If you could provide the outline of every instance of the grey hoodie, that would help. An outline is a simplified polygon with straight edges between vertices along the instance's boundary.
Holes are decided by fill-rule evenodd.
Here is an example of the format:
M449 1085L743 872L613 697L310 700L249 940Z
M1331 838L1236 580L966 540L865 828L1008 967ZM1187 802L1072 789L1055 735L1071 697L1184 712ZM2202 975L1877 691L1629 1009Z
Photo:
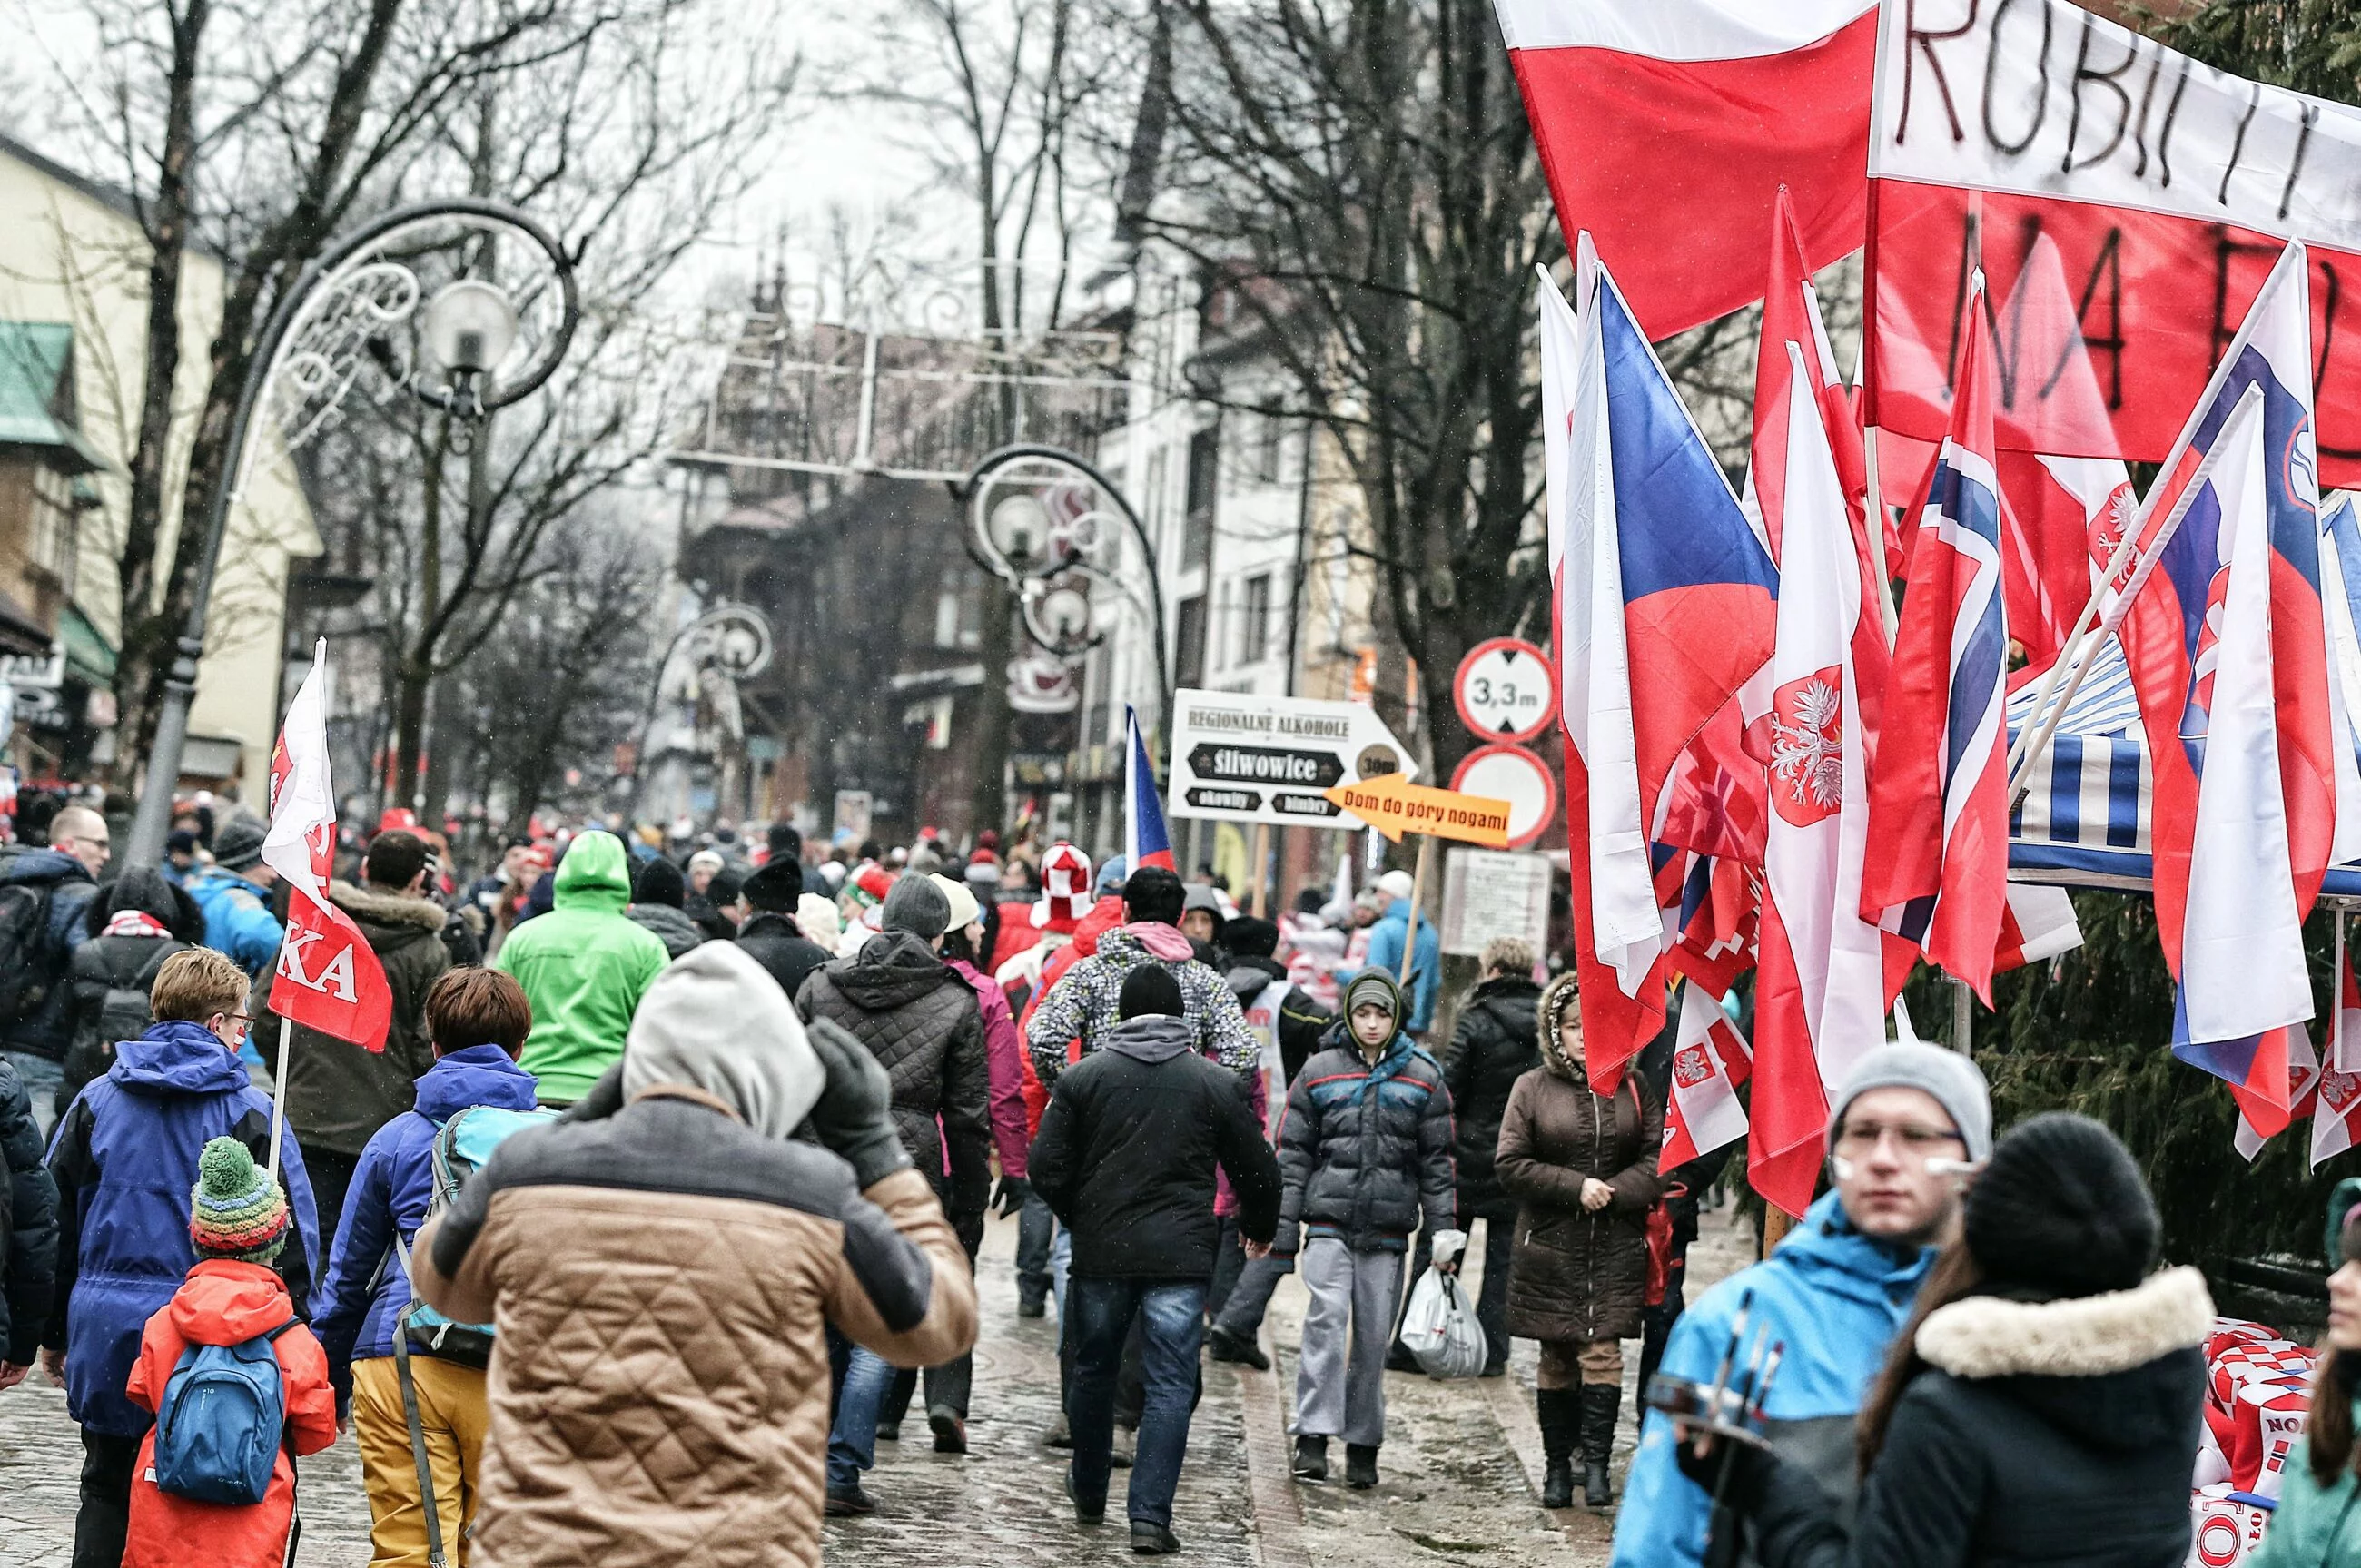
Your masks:
M1185 1017L1150 1013L1122 1022L1102 1038L1102 1047L1150 1066L1164 1062L1194 1049L1196 1033Z

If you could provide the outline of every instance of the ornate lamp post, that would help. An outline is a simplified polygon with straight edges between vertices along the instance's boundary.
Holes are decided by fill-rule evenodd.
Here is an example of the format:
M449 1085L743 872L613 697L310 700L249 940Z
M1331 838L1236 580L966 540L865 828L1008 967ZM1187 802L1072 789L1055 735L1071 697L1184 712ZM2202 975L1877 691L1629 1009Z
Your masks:
M258 451L249 435L258 412L275 420L287 452L301 447L330 422L368 359L429 405L472 422L532 393L548 379L566 352L580 314L572 262L558 241L526 214L501 203L476 198L451 198L398 207L358 228L315 258L277 303L250 361L227 433L223 478L209 499L201 555L188 616L176 644L125 864L152 867L162 856L195 687L208 605L232 508L244 495ZM503 373L520 334L519 313L511 293L484 279L460 278L426 300L417 323L421 363L404 368L390 334L420 312L423 287L412 265L420 256L474 239L486 253L503 232L527 239L544 256L560 289L558 326L524 368Z

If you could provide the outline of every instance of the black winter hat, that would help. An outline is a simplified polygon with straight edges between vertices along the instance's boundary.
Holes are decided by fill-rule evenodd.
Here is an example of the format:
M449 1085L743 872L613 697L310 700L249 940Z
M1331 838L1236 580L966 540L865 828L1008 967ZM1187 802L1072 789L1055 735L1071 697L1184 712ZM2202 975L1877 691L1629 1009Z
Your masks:
M1149 1014L1184 1015L1184 1004L1178 981L1161 963L1146 963L1136 968L1126 977L1119 993L1118 1007L1119 1021Z
M671 861L654 856L642 864L633 878L631 894L633 903L680 908L685 904L686 883L682 870Z
M266 833L265 826L240 816L219 828L213 840L213 850L217 864L224 870L234 872L247 870L259 863Z
M2124 1145L2103 1124L2078 1113L2057 1112L2037 1115L2011 1129L1994 1146L1990 1161L1969 1192L1964 1208L1964 1240L1989 1283L2046 1297L2081 1297L2132 1288L2145 1277L2158 1255L2159 1216L2140 1171Z
M1279 935L1279 928L1273 922L1257 916L1241 916L1227 922L1222 928L1222 943L1234 956L1268 959L1274 956Z
M740 887L740 894L752 908L777 913L794 913L801 897L804 883L800 862L796 858L774 855L767 863L749 875Z

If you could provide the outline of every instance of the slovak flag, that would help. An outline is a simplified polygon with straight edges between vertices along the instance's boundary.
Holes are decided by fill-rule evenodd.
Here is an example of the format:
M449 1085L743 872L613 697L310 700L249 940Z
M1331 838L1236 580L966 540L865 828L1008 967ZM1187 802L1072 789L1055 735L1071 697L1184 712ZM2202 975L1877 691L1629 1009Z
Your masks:
M1965 313L1968 330L1949 428L1922 501L1892 663L1872 784L1869 832L1879 850L1863 875L1861 916L1908 938L1991 1006L1991 977L2007 905L2005 669L2009 637L2002 583L2002 529L1993 420L1993 371L1980 271L1971 282Z
M1664 956L1670 946L1653 834L1682 755L1768 659L1775 624L1775 578L1768 555L1587 235L1576 236L1577 314L1543 274L1540 283L1549 559L1565 754L1576 943L1591 1074L1611 1090L1628 1059L1662 1026Z
M1749 1080L1752 1055L1746 1040L1703 986L1690 981L1683 987L1659 1168L1666 1172L1747 1135L1747 1114L1735 1091Z
M393 1000L379 959L354 920L326 894L337 842L337 818L325 726L328 672L325 640L316 645L314 662L290 707L273 752L269 789L270 818L260 856L291 887L288 925L268 1006L288 1020L376 1052L384 1050Z
M1591 229L1605 257L1631 269L1631 305L1650 340L1661 340L1762 298L1759 244L1780 185L1794 189L1810 264L1823 268L1861 247L1865 230L1870 97L1876 53L1875 0L1494 0L1497 14L1563 230Z
M1155 866L1169 871L1177 870L1151 763L1135 708L1126 704L1126 738L1125 850L1131 871Z

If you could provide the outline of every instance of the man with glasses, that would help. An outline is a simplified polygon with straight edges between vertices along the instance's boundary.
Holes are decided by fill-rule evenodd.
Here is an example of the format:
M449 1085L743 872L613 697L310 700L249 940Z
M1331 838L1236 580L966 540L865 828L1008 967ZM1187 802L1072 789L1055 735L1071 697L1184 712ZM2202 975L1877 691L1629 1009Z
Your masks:
M1744 1368L1759 1325L1784 1349L1765 1407L1767 1436L1784 1457L1807 1466L1849 1521L1856 1491L1854 1419L1942 1244L1955 1231L1965 1179L1991 1154L1992 1112L1986 1081L1966 1056L1916 1041L1884 1045L1863 1055L1831 1098L1828 1146L1831 1190L1817 1200L1769 1258L1722 1281L1689 1308L1673 1330L1660 1371L1709 1387L1722 1365L1742 1300L1750 1298L1739 1366ZM1677 1468L1671 1421L1653 1409L1647 1412L1620 1513L1610 1568L1689 1568L1701 1563L1707 1544L1711 1499Z
M197 1183L199 1157L210 1138L234 1135L264 1165L270 1152L271 1101L252 1085L236 1052L254 1021L247 1009L248 980L236 962L214 949L200 948L176 953L161 965L149 992L154 1022L138 1039L121 1042L105 1075L86 1085L64 1114L50 1147L49 1167L59 1191L56 1294L42 1343L44 1365L67 1390L70 1414L81 1426L84 1452L72 1562L74 1568L115 1568L123 1554L134 1464L153 1415L126 1398L126 1387L148 1319L170 1300L194 1261L186 1196ZM312 1191L291 1125L281 1136L277 1170L289 1200L292 1230L275 1264L299 1312L304 1312L321 1243Z

